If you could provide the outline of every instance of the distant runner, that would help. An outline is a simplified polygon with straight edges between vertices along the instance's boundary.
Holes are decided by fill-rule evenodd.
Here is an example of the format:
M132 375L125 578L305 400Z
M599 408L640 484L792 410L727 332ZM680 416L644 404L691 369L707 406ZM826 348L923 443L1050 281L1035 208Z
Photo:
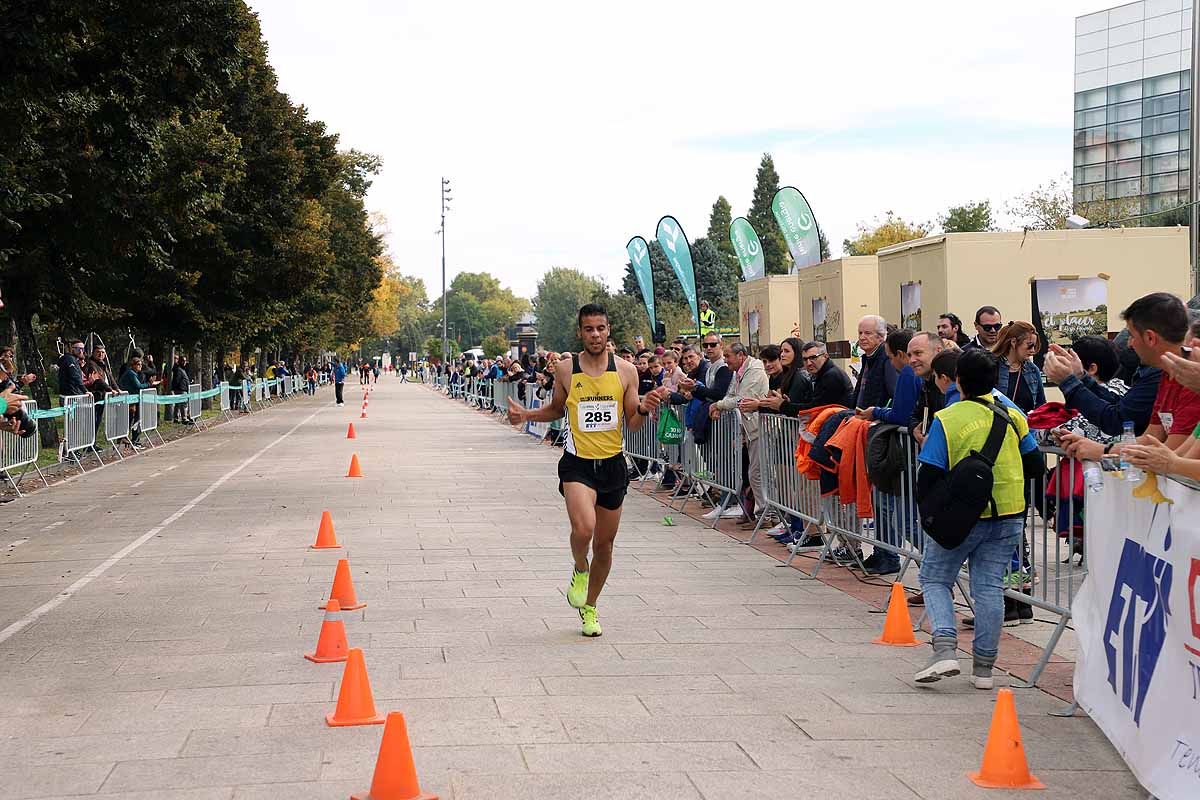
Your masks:
M570 543L575 563L567 593L568 604L579 610L583 636L598 637L603 632L597 618L596 604L611 569L613 549L629 479L623 449L622 420L626 420L631 432L640 429L659 404L661 390L652 391L639 401L637 368L606 351L609 332L608 314L602 306L588 303L578 313L578 334L586 349L574 357L563 357L555 371L552 400L538 409L527 409L508 398L509 423L518 427L528 422L550 422L562 418L565 408L564 453L559 463L560 492L565 498L571 529ZM593 556L589 571L589 545Z

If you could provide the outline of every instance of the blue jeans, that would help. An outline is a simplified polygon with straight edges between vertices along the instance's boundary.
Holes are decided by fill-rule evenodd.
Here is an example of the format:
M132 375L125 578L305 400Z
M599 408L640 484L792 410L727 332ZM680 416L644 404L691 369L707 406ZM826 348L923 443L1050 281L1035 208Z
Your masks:
M975 613L973 651L976 656L996 658L1004 616L1003 577L1021 540L1024 519L1020 517L1011 519L978 521L962 544L949 551L928 537L920 570L920 580L925 600L925 609L931 621L933 636L958 636L951 592L964 561L969 563L969 578Z
M906 538L913 543L914 549L919 552L922 550L924 534L920 527L917 510L914 502L910 499L906 501L899 497L879 491L875 496L875 536L881 542L899 548L903 547ZM876 562L899 566L900 558L897 553L880 548L875 551L877 555Z

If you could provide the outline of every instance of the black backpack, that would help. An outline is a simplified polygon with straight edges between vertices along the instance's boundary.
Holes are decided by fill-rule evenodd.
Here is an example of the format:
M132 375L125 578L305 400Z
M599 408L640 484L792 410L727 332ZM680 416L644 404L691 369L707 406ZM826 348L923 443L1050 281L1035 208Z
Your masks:
M990 403L972 397L966 402L977 402L990 408L993 413L992 425L982 451L973 451L952 467L943 479L918 504L922 527L929 536L945 549L953 549L962 544L990 505L994 516L997 512L992 494L994 481L993 470L1009 429L1017 430L1007 409L998 402Z

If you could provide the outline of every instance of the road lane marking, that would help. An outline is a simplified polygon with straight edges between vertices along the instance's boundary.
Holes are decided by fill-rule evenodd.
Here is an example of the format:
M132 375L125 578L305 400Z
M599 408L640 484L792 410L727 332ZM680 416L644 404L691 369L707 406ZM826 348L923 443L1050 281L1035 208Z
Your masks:
M65 602L130 554L178 520L227 482L318 414L324 407L319 407L314 412L215 481L201 493L178 509L159 524L128 544L53 598L0 631L0 643L4 642Z

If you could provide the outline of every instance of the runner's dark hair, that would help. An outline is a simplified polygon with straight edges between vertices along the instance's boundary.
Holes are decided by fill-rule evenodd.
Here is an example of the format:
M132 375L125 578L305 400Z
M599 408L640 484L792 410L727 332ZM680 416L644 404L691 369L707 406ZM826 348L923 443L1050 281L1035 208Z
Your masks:
M608 321L608 313L604 307L598 304L592 303L584 304L579 310L578 315L578 324L581 328L584 317L591 316L604 316Z

